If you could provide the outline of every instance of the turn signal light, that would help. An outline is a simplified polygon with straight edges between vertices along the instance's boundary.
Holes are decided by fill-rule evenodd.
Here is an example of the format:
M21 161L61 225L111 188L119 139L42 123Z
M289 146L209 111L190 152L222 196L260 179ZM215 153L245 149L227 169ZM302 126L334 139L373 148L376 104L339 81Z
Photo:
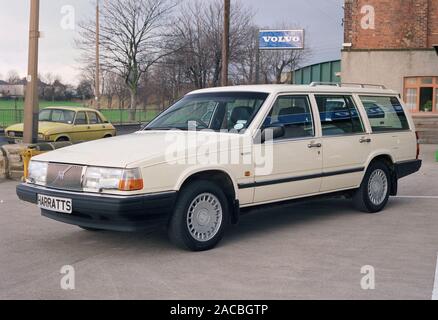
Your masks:
M142 190L144 186L143 180L139 169L127 169L125 170L124 170L122 178L119 182L119 190L122 191L133 191Z
M142 190L144 186L143 181L143 179L131 179L127 180L120 180L119 186L119 190L122 191L133 191Z

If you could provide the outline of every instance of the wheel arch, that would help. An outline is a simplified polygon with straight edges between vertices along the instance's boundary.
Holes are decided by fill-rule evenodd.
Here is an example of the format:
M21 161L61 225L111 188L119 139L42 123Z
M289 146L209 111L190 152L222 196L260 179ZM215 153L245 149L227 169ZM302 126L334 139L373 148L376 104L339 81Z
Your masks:
M60 135L56 135L54 140L55 142L60 141L58 140L64 138L67 139L68 141L72 141L71 137L69 135L65 134L58 134Z
M390 171L390 183L391 181L390 195L393 196L397 195L398 189L398 179L396 171L395 164L396 163L394 158L391 154L390 152L378 152L370 157L369 161L366 168L365 172L367 171L369 167L373 162L380 161L386 164L388 167Z
M219 186L224 192L229 202L232 223L236 224L238 221L240 213L239 207L238 192L238 187L236 182L229 173L222 169L212 168L204 168L206 169L198 170L193 172L187 173L178 181L177 190L181 190L187 185L194 181L201 180L207 180L213 182Z

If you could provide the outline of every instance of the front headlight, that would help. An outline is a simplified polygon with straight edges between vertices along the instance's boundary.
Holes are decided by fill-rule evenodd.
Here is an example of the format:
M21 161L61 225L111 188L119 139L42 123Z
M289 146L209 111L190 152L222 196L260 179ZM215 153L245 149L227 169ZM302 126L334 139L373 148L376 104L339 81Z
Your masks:
M83 180L83 186L84 190L94 191L109 190L132 191L143 189L143 182L140 170L138 169L124 169L110 168L88 167Z
M39 135L38 133L38 139L41 140L46 140L46 136L45 135L40 133Z
M28 169L28 173L27 182L30 183L44 186L45 184L46 186L47 175L48 163L46 162L34 161L31 160Z

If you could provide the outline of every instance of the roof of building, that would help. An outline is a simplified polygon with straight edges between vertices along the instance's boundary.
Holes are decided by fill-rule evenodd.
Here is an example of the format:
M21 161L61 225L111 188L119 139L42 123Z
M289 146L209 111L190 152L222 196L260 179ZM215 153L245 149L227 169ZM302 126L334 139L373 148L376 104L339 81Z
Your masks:
M197 90L188 94L210 93L219 92L260 92L272 94L287 93L347 93L351 94L355 93L364 94L398 94L397 92L377 85L353 84L321 84L316 83L308 85L252 85L242 86L220 87Z

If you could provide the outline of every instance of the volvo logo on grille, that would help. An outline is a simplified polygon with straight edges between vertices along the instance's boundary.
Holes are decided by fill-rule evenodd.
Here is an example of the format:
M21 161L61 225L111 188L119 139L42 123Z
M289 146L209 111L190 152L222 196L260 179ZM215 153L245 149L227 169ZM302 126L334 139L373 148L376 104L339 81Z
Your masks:
M71 166L67 167L65 170L61 171L58 171L58 172L56 179L52 182L55 183L58 181L64 181L65 176L67 172L73 168L73 166Z

